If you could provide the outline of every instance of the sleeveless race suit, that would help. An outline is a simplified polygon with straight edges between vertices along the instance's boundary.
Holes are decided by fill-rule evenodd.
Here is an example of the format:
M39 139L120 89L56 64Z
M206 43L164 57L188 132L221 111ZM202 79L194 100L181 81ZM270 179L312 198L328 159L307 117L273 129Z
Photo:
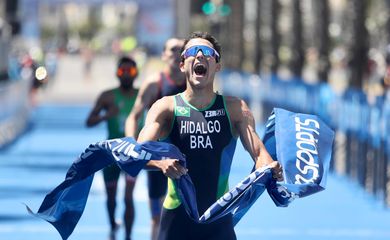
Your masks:
M165 175L160 171L147 171L148 183L148 190L149 198L159 200L154 203L152 203L152 216L159 215L161 211L159 201L161 198L165 196L167 188L167 179ZM171 79L167 73L161 71L159 82L158 81L159 87L159 93L157 99L159 99L165 96L170 96L184 91L186 87L185 83L182 85L178 85Z
M130 97L124 96L120 91L120 89L113 89L114 99L114 104L119 108L119 112L116 116L111 118L107 120L108 138L109 139L117 138L121 138L125 136L124 130L125 124L127 117L131 111L135 102L137 95L138 91L136 91L134 95ZM113 164L103 169L104 182L117 181L120 174L120 168L115 164Z
M200 215L219 198L228 191L228 180L231 164L235 149L236 143L236 138L232 135L230 119L223 96L217 94L213 101L205 109L197 109L184 100L182 95L175 95L175 113L171 131L167 138L163 140L169 142L177 146L186 157L188 172L191 178L195 188L198 208ZM159 238L160 240L170 239L236 239L230 214L210 224L198 224L191 220L185 212L176 191L176 187L170 178L168 181L168 193L164 202Z

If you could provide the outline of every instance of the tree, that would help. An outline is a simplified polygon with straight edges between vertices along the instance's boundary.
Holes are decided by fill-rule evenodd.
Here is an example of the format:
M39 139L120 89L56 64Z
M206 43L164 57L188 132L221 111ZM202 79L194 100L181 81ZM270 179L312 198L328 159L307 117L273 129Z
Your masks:
M231 0L227 0L226 3L230 6L232 10L231 17L228 18L227 25L229 29L229 39L221 40L225 43L224 46L230 46L226 49L229 49L227 66L233 69L242 70L242 64L244 57L244 40L243 36L244 22L244 1Z
M363 75L367 68L368 56L369 40L368 33L367 29L365 25L366 15L366 10L367 4L365 0L351 0L349 2L348 13L350 26L352 27L351 32L352 32L351 36L349 40L349 55L348 64L351 71L350 84L353 87L361 89L363 86Z
M278 55L281 39L278 25L279 19L280 9L280 5L279 0L272 0L271 3L271 41L272 55L271 72L276 73L279 67L280 63L279 54Z
M386 0L387 18L386 26L387 32L386 31L387 37L386 35L387 39L387 43L390 44L390 0Z
M19 2L19 0L6 0L5 3L6 20L11 27L11 31L12 35L16 35L19 34L21 26L20 24L20 20L18 16Z
M261 0L257 0L256 7L256 14L255 33L255 49L254 68L254 73L259 73L261 70L262 50L261 47L261 37L260 33L261 25L261 13L260 15L261 9Z
M292 57L290 63L290 68L294 76L301 76L302 74L302 70L304 63L304 59L303 40L303 36L302 17L301 19L302 14L300 0L293 0L293 10L292 19L293 23L292 28L292 47L291 45L292 53Z
M328 32L330 19L329 16L329 5L328 0L315 0L314 3L316 19L315 30L316 30L315 39L315 43L316 43L319 55L318 74L320 81L324 82L328 82L328 75L330 67L329 56L329 49L330 45L329 30Z

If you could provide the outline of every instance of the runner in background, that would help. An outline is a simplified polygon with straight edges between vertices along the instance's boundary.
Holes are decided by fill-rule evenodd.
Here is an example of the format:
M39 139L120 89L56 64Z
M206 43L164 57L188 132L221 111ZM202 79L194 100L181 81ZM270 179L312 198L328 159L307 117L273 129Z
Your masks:
M165 96L168 96L176 94L185 90L186 86L185 81L185 75L181 72L179 67L180 61L180 51L184 44L184 40L172 38L166 41L162 54L162 59L166 65L162 71L147 78L142 84L133 109L128 117L126 124L126 136L136 136L138 124L143 117L145 113L155 101ZM152 231L151 235L152 239L156 239L157 233L159 228L160 216L163 198L165 197L167 186L167 178L159 171L147 171L148 183L148 191L152 221Z
M138 91L133 87L133 83L138 74L137 66L135 61L128 57L123 57L119 59L116 75L121 83L118 87L103 92L98 98L96 103L87 119L86 124L89 128L102 122L106 122L108 129L108 139L120 138L125 136L124 128L126 119L134 105ZM118 181L121 170L117 165L114 164L103 169L103 174L107 197L107 207L110 225L111 229L109 239L116 240L116 232L119 227L119 223L115 220L116 197ZM135 213L133 199L133 192L135 184L135 179L126 174L125 197L124 201L125 205L124 222L125 226L126 240L130 240Z

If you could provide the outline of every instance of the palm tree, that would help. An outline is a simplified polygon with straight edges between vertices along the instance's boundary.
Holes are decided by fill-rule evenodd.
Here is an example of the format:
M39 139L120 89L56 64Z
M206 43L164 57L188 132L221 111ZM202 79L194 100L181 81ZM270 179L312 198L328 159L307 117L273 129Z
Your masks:
M301 76L304 62L303 39L303 33L302 20L301 15L302 17L301 4L301 0L293 0L293 10L292 19L293 23L292 30L292 57L290 63L290 68L294 76Z
M329 57L329 53L330 41L328 28L329 28L330 15L329 8L329 4L328 0L314 0L314 5L316 13L316 24L315 28L317 31L315 35L316 39L315 44L316 42L319 55L319 59L318 76L321 82L328 82L328 74L330 67Z
M280 63L279 55L278 55L280 44L281 38L279 29L278 25L279 19L280 9L280 5L279 0L272 0L271 3L271 47L272 55L271 72L276 73L279 67Z
M260 34L261 22L261 13L260 15L261 9L261 0L257 0L256 9L256 14L255 33L255 49L254 68L254 73L259 73L261 70L262 50L261 47L261 38Z
M367 66L368 58L367 59L369 44L368 32L365 25L366 15L366 8L367 2L364 0L351 0L349 2L348 13L350 25L352 27L351 31L352 31L351 37L349 40L349 59L348 64L351 71L350 85L356 88L361 89L363 85L363 76Z
M230 0L225 1L232 8L232 15L228 18L227 25L229 29L229 39L225 39L227 44L230 50L229 59L227 64L230 68L240 70L242 69L242 64L244 57L244 40L243 36L244 22L244 1Z

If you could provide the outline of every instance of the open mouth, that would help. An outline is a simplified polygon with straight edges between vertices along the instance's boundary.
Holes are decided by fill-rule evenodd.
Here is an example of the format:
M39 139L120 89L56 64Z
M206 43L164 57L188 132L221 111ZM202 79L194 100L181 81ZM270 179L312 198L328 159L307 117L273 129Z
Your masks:
M198 64L196 64L194 68L194 71L196 75L202 75L202 76L206 74L207 73L207 69L205 65L200 63Z

